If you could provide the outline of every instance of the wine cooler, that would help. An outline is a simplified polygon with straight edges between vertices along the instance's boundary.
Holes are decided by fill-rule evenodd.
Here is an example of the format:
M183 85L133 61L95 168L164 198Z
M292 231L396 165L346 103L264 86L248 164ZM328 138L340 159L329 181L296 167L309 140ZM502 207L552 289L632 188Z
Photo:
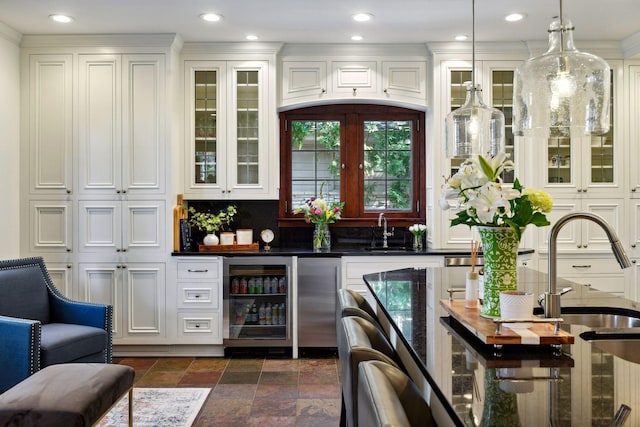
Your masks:
M225 258L224 263L224 345L228 347L284 347L292 345L291 332L291 299L290 301L292 261L292 257L262 257L241 256Z

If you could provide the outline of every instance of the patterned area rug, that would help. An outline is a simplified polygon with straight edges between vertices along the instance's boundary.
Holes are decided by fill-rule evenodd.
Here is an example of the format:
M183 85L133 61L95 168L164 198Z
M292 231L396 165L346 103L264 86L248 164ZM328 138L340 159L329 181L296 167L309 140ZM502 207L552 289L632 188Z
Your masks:
M180 427L188 427L192 425L211 389L207 388L133 388L133 402L134 426L139 427L163 426ZM97 427L126 427L128 423L128 394L126 394L97 425Z

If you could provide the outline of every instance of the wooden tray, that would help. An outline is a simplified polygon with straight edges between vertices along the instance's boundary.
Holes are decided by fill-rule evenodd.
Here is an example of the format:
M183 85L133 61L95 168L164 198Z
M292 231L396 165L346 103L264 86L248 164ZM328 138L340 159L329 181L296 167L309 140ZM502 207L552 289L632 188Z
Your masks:
M574 344L574 336L563 330L559 330L558 334L554 333L554 324L550 323L533 323L531 327L526 329L512 329L508 327L502 326L500 334L496 334L496 323L491 319L485 318L480 316L480 308L465 308L463 299L451 300L446 299L440 301L441 306L470 332L477 337L485 344L504 345L502 344L531 345L549 345Z
M212 246L204 245L199 245L199 252L259 252L259 245L258 242L244 245L237 244L229 245L210 245Z

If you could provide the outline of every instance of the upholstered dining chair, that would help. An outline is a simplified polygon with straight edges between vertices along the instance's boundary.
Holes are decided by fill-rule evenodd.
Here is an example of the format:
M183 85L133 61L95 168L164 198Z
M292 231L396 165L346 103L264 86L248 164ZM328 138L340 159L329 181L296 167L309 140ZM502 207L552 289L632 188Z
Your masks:
M42 368L50 365L73 362L102 363L112 363L112 306L73 301L63 296L55 287L48 273L43 259L38 257L4 261L0 261L0 367L0 394Z

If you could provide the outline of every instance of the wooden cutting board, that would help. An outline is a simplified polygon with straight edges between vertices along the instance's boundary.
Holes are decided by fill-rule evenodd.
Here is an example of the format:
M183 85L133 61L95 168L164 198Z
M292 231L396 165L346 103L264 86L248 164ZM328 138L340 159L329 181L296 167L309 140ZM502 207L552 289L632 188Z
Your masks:
M574 336L563 330L559 330L558 334L554 334L554 324L550 323L533 323L530 328L522 329L512 329L503 325L500 334L496 334L496 323L491 319L485 318L480 316L480 308L466 308L464 304L464 300L451 300L445 299L440 301L441 306L453 317L473 334L479 338L483 343L488 344L501 345L505 344L528 345L549 345L574 344Z

